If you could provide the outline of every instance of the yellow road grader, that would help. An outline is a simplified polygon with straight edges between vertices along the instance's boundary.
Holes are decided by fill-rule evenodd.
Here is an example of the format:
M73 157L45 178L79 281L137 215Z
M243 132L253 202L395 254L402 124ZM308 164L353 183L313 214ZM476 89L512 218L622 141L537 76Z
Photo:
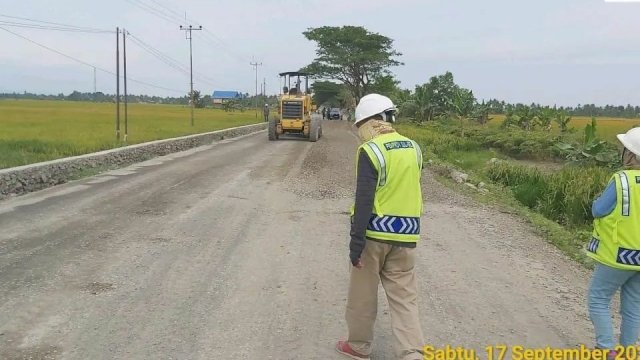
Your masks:
M279 74L284 83L283 90L279 97L278 116L270 118L268 126L268 139L272 141L279 139L279 136L285 134L296 134L301 135L313 142L317 141L322 135L322 117L315 113L316 108L312 102L312 98L309 89L309 84L308 79L310 74L301 72L285 72Z

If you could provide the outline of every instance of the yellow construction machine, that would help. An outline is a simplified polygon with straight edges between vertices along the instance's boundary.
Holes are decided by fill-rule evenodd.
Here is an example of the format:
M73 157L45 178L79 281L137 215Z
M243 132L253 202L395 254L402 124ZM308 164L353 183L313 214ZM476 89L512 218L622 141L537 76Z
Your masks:
M322 135L322 117L315 113L316 106L312 102L312 98L309 89L309 74L301 72L285 72L279 74L284 83L283 90L279 97L278 116L270 118L268 126L268 138L272 141L277 140L281 134L297 134L302 135L307 138L312 142L317 141Z

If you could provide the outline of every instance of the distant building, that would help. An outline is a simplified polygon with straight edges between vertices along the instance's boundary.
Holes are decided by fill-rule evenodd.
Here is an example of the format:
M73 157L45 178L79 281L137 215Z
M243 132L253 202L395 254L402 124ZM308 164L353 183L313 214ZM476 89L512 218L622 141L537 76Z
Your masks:
M243 94L237 91L214 91L212 97L213 104L223 104L231 100L236 100L241 99L243 98Z

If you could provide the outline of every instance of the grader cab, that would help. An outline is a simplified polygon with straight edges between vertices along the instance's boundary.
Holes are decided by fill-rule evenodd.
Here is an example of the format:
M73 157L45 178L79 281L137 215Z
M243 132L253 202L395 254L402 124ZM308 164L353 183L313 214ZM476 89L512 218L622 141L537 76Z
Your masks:
M301 135L313 142L317 141L322 135L321 118L315 113L315 109L309 89L309 84L308 79L310 74L299 72L286 72L279 74L284 85L281 93L279 97L278 116L271 118L268 125L268 138L272 141L279 139L279 136L285 134L294 134Z

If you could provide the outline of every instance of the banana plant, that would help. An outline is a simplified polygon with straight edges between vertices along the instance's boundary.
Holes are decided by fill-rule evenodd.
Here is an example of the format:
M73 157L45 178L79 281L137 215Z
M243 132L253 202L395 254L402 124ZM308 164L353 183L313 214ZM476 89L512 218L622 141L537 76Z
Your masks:
M620 165L620 159L614 145L611 144L604 140L599 139L597 135L597 121L593 116L591 122L585 127L581 144L573 144L561 142L555 145L565 156L567 160L574 163L581 164L593 164L615 168Z
M558 125L560 129L561 133L565 133L569 130L568 126L572 118L565 113L567 112L561 111L556 111L554 120Z
M534 119L536 114L532 108L528 106L522 106L517 108L514 115L517 115L517 121L518 125L521 129L529 131L533 129L534 123Z
M416 86L415 92L410 100L404 102L400 109L401 113L414 118L420 122L432 120L436 106L432 95L427 87L423 85L421 86Z
M490 110L489 106L487 106L484 101L480 104L478 104L473 108L472 118L476 120L479 124L484 125L488 123L491 119L489 116Z
M474 108L475 98L472 91L461 88L457 88L455 92L451 103L451 107L453 110L453 116L459 120L460 124L461 136L464 137L464 122L469 119L471 115Z
M547 131L551 131L551 124L555 114L553 109L546 107L545 108L541 108L536 111L535 120L536 125L543 129Z
M514 126L516 126L518 122L517 116L515 114L513 107L510 105L506 107L505 112L505 118L502 123L501 126L503 128L508 128Z

